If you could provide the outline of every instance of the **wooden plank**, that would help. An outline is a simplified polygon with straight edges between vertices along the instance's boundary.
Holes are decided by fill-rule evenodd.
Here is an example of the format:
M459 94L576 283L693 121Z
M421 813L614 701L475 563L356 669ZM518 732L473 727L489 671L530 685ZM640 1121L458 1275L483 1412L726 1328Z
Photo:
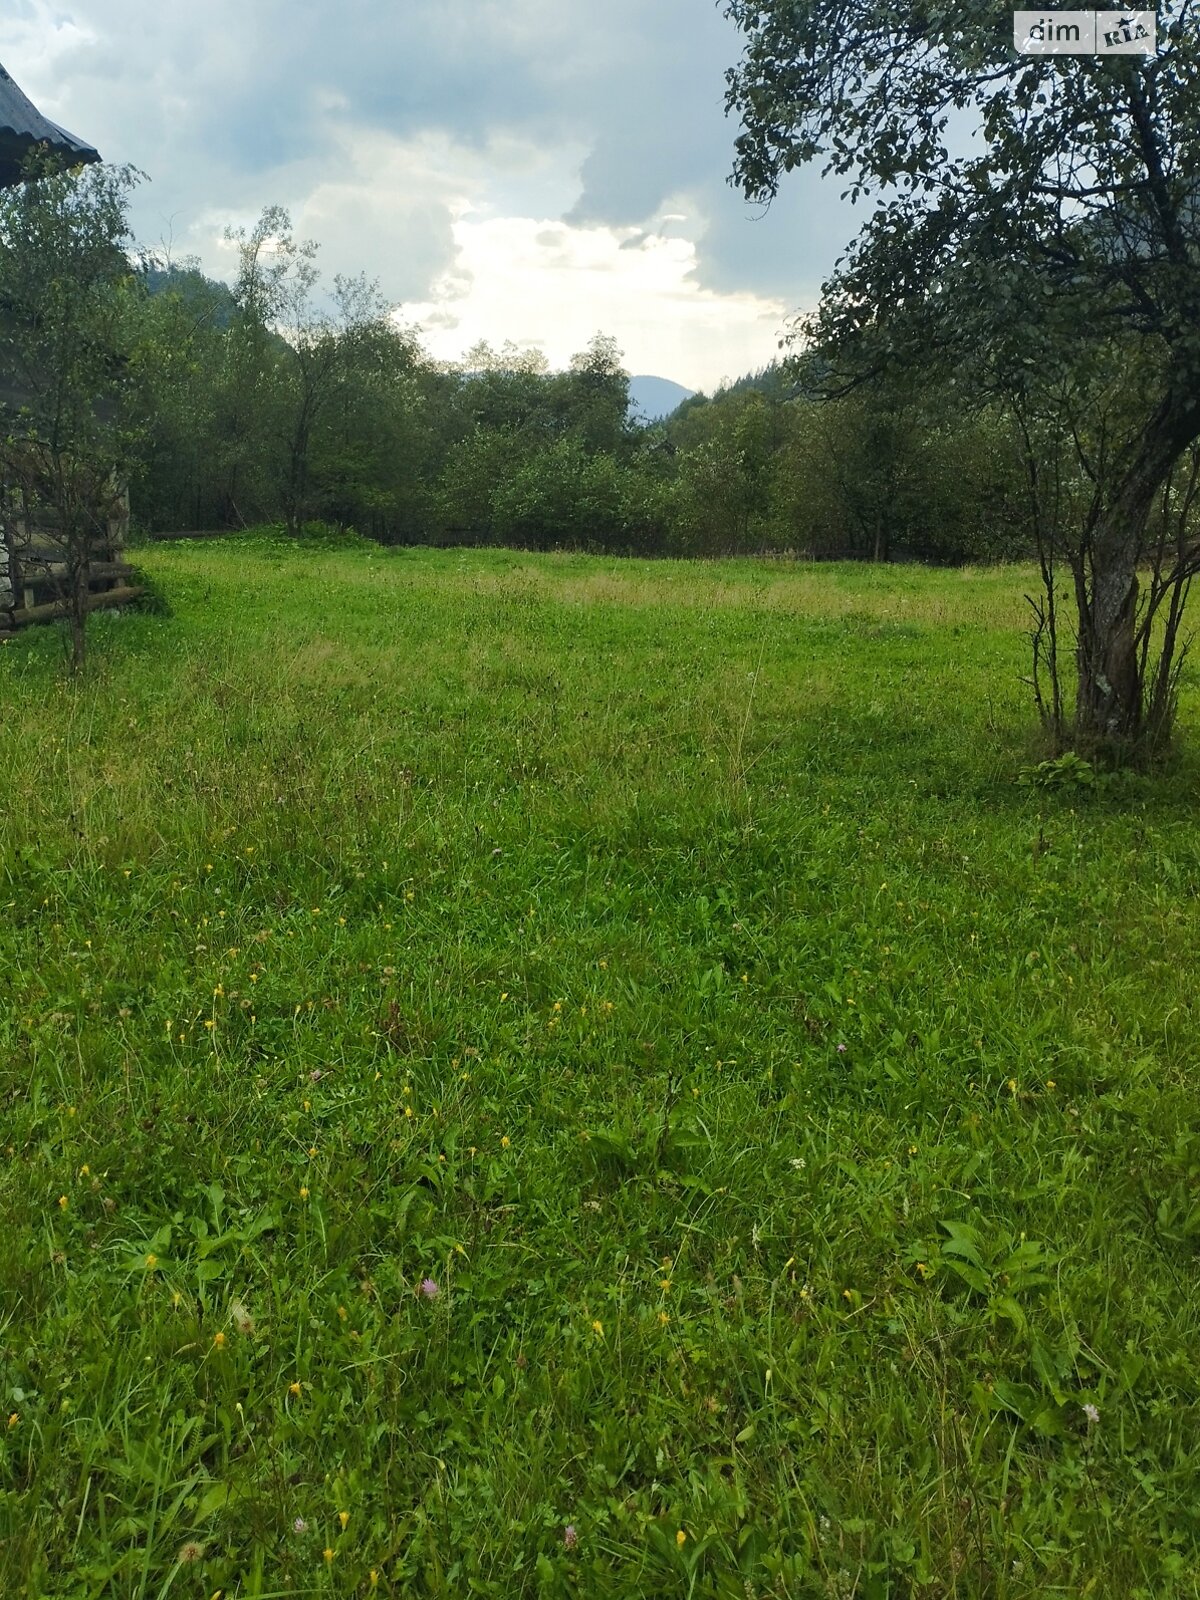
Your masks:
M62 579L69 575L69 566L66 562L24 556L21 562L22 577L27 582L41 583L45 581ZM128 578L133 574L134 568L126 562L94 561L88 565L89 580Z
M70 614L69 602L59 601L20 608L8 614L16 627L56 619ZM119 606L139 597L145 592L143 587L118 587L107 591L89 594L85 608L90 611L111 606Z

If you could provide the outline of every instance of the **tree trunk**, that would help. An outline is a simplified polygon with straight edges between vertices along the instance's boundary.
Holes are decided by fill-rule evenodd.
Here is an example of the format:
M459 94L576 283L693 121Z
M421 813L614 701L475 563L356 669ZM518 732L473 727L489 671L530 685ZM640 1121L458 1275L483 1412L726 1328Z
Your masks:
M1138 591L1136 552L1149 508L1149 498L1141 512L1140 527L1130 519L1137 516L1137 508L1120 499L1103 514L1093 552L1091 592L1079 623L1077 651L1078 679L1075 722L1077 736L1083 743L1133 744L1141 731L1143 696L1135 643Z
M887 512L881 510L877 516L874 539L873 561L877 563L887 563L890 559L890 531Z
M1137 567L1143 552L1147 519L1182 450L1192 441L1200 424L1200 408L1193 399L1182 405L1169 395L1145 431L1137 458L1124 474L1100 514L1084 559L1091 572L1077 572L1079 590L1078 665L1075 738L1083 746L1129 747L1136 743L1144 731L1145 689L1136 644L1139 585Z
M70 597L69 618L72 650L71 661L72 674L80 674L85 666L86 652L87 601L89 591L88 580L89 569L86 548L82 562L80 562L77 549L71 552L68 565L69 571Z

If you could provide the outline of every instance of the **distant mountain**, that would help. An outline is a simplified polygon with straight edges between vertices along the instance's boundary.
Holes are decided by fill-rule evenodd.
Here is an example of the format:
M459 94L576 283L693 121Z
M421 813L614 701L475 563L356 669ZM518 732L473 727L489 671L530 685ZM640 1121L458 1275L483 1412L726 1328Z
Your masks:
M651 422L667 416L681 403L692 396L695 392L671 380L655 376L639 375L629 379L630 414L639 420Z

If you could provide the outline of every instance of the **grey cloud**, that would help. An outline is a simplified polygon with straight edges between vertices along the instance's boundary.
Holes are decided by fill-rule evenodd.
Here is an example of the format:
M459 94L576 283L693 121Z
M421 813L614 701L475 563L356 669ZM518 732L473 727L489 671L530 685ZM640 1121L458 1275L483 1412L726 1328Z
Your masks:
M575 222L650 229L668 200L685 196L689 220L676 231L699 240L698 279L711 288L751 290L805 303L860 220L813 174L794 174L769 216L757 222L727 183L737 128L723 113L724 73L740 51L738 33L708 0L505 0L392 0L344 0L339 6L279 0L210 0L204 5L149 7L144 0L43 0L10 0L0 24L0 58L46 111L98 145L107 159L133 161L154 179L138 202L138 226L153 238L172 217L185 241L211 212L251 215L276 200L299 212L322 187L348 181L348 195L325 201L324 259L332 271L364 264L396 297L421 298L454 257L447 197L430 174L410 176L374 203L348 167L350 144L361 151L376 136L384 162L389 141L436 133L509 164L492 185L496 205ZM40 81L29 81L8 45L31 38L31 18L43 22L46 35L64 16L85 27L93 39L63 45ZM565 192L562 165L572 149L581 153L577 198ZM543 168L523 170L515 151L533 145L544 154Z

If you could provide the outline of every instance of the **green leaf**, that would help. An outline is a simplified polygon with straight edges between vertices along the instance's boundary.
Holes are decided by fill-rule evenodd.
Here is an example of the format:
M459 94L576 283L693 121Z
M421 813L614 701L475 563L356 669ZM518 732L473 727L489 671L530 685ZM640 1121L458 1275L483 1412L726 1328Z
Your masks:
M241 1491L230 1484L219 1482L210 1485L199 1499L195 1514L196 1520L202 1521L229 1507L232 1501L240 1497Z
M981 1245L978 1231L969 1224L954 1220L942 1220L940 1226L945 1229L949 1237L941 1246L943 1255L959 1257L982 1271L986 1271L986 1264L981 1251Z

